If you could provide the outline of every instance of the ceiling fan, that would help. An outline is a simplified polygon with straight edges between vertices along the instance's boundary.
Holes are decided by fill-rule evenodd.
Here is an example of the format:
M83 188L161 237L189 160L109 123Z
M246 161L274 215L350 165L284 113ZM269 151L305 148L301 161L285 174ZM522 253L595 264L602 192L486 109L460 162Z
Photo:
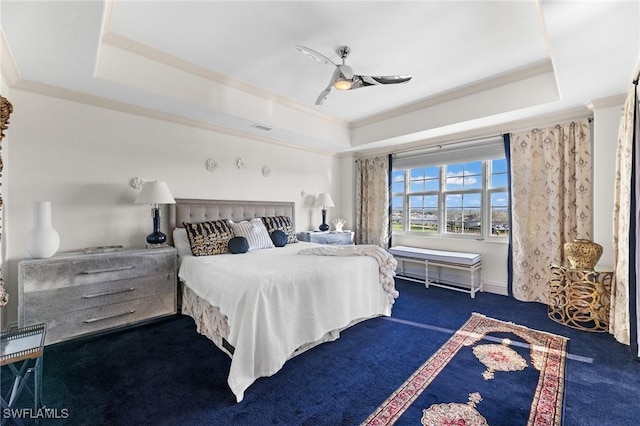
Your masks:
M406 83L413 77L410 75L374 76L359 75L355 75L350 67L345 64L345 59L349 56L351 49L347 46L343 46L337 49L336 52L342 60L342 64L337 64L325 56L307 47L296 45L296 49L317 61L335 66L335 70L327 87L321 92L316 101L315 105L322 105L327 98L330 92L332 87L338 90L350 90L374 85Z

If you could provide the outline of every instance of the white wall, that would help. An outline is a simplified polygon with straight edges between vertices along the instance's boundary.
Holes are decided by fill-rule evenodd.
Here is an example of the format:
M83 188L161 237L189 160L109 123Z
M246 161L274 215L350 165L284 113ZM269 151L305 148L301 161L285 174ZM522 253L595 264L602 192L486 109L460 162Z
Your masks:
M614 266L613 239L613 218L616 160L618 130L624 98L620 98L621 103L611 106L610 104L593 102L594 121L593 131L594 135L593 158L593 218L594 222L593 241L603 246L603 253L598 264L600 268L612 270Z
M145 235L151 232L150 206L133 204L138 191L129 185L133 177L166 181L175 198L191 198L290 201L296 202L297 230L315 229L321 222L320 209L310 207L316 194L329 191L337 200L341 199L341 161L337 157L271 143L266 143L124 113L12 89L10 99L14 106L10 129L10 150L3 149L5 164L5 262L7 289L12 296L9 306L3 312L6 322L17 319L17 264L25 255L25 235L32 226L34 201L52 201L53 223L61 238L60 251L73 251L92 246L121 244L128 248L145 246ZM214 172L209 172L204 165L209 157L215 158L222 167ZM329 216L343 216L341 206L336 203ZM244 159L247 168L240 170L235 166L238 156ZM262 176L262 168L266 164L273 170L269 177Z

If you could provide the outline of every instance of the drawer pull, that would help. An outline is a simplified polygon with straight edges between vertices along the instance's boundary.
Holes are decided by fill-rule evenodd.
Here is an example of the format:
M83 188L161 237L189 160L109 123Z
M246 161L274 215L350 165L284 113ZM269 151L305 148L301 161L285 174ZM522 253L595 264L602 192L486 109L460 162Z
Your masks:
M86 299L105 296L122 293L134 291L136 289L133 287L129 288L108 292L98 293L94 294L84 295L80 298Z
M136 310L132 310L127 312L101 317L92 318L82 321L86 324L88 324L121 316L123 316L133 314Z
M132 265L128 266L118 267L107 269L91 270L81 271L81 274L96 274L103 273L114 272L132 269L135 268L135 265Z

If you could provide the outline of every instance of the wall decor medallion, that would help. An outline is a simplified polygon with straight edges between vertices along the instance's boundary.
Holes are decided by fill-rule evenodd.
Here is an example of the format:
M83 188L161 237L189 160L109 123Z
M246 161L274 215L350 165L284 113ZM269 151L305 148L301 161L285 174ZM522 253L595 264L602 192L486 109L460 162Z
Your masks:
M134 188L139 190L142 189L146 181L144 178L139 177L135 177L131 179L130 185Z
M262 169L262 174L264 177L268 177L271 173L272 171L270 167L265 165Z
M238 169L245 169L246 167L245 163L243 158L239 157L236 161L236 165Z
M206 168L209 172L213 172L214 171L220 167L218 162L213 158L211 157L212 158L208 158L206 162Z

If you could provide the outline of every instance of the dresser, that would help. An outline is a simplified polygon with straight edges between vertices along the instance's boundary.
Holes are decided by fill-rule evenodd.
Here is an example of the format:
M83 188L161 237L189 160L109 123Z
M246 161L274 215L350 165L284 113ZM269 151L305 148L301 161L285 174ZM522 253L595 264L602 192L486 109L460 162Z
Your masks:
M354 244L354 233L350 231L336 232L338 231L307 231L305 232L301 232L297 234L297 239L300 241L318 243L322 244L345 245Z
M175 314L177 310L177 281L176 277L177 259L176 250L172 247L92 254L78 253L65 253L46 259L27 259L20 262L18 267L19 291L18 321L20 327L41 323L47 323L46 345L82 336L130 325L154 318Z

